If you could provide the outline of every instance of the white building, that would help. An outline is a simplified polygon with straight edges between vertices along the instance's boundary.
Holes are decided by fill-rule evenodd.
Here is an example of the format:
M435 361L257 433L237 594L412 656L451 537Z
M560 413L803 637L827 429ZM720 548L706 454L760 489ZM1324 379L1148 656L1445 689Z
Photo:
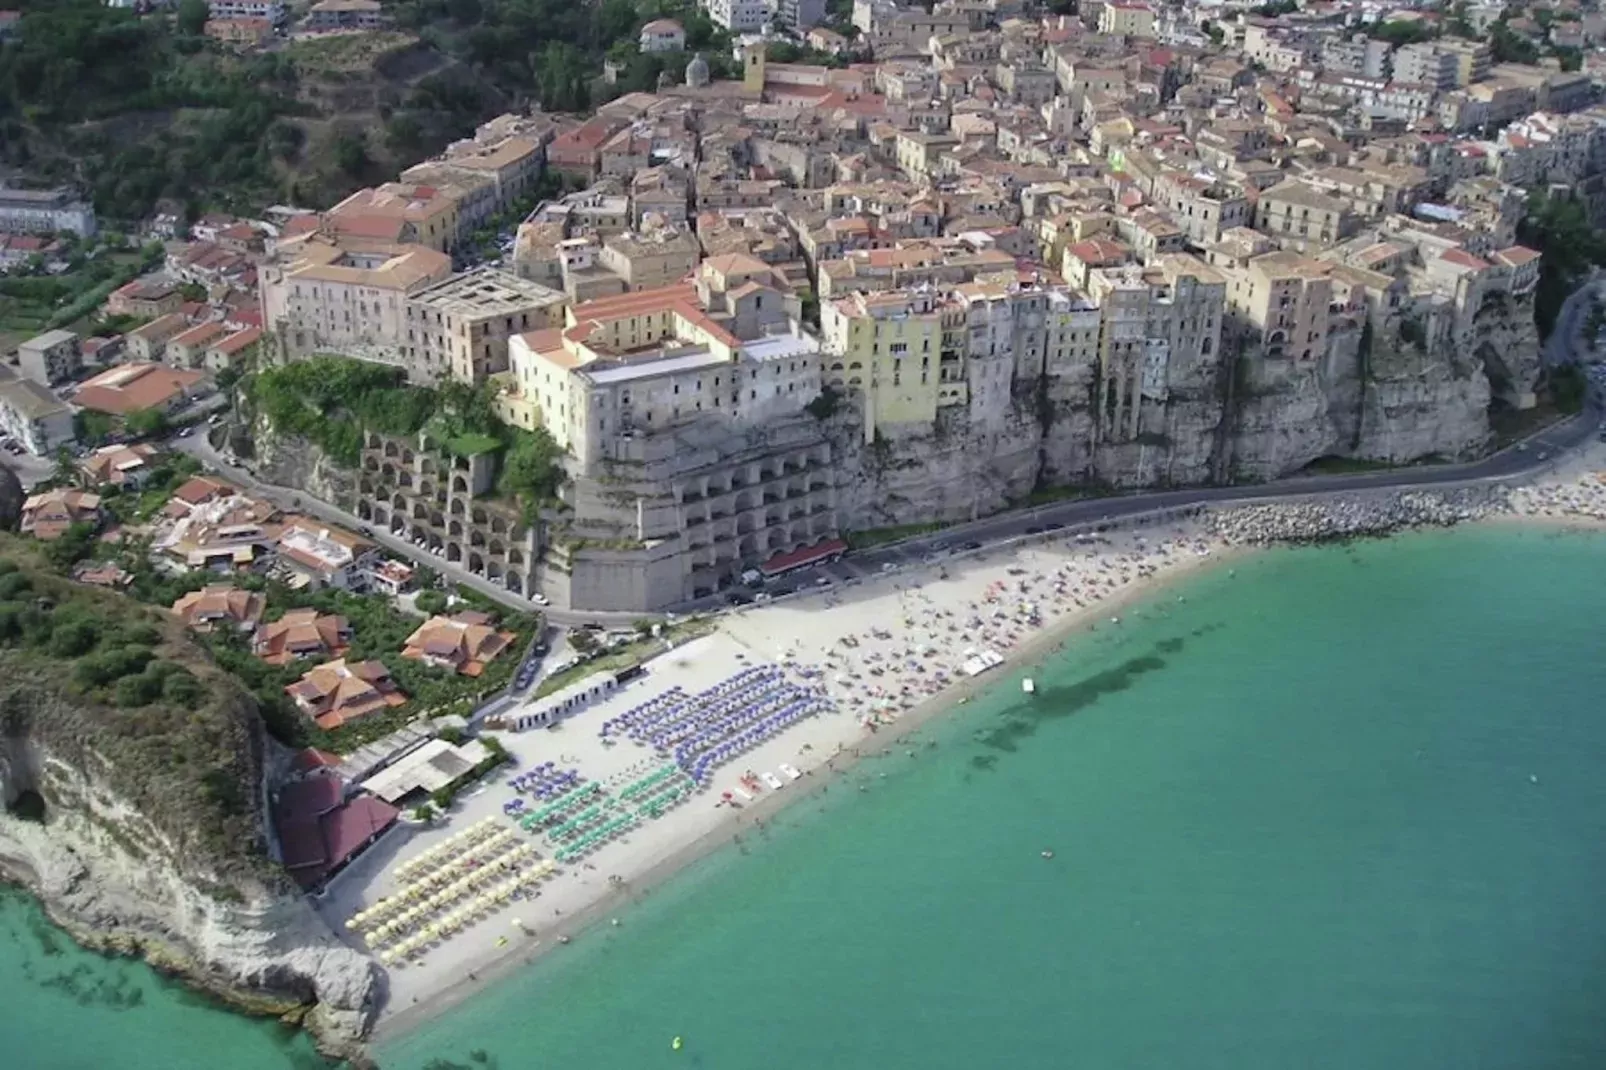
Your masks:
M208 4L211 17L217 19L235 19L254 18L265 19L276 25L285 18L286 9L281 0L209 0Z
M93 207L85 201L75 199L67 189L41 190L27 190L9 189L0 184L0 233L46 233L69 232L84 237L94 236L97 230Z
M771 17L771 10L766 0L705 0L704 7L711 20L732 33L757 33Z
M673 52L685 50L685 32L683 27L678 21L671 19L657 19L648 22L641 29L638 41L640 50L645 53Z
M61 446L70 445L75 439L73 415L71 408L42 386L34 382L16 377L8 369L0 378L0 432L14 439L35 456L48 456Z

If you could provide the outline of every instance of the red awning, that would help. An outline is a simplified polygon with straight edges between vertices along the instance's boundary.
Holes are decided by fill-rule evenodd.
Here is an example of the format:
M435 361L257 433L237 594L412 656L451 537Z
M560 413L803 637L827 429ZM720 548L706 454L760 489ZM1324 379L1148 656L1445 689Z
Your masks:
M777 555L773 557L760 566L760 570L766 577L774 577L845 553L849 547L842 539L830 539L812 546Z

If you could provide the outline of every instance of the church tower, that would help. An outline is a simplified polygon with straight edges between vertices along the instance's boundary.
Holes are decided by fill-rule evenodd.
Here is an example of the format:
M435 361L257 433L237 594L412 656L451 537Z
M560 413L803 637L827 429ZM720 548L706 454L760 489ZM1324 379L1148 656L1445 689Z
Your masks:
M744 67L743 79L745 88L754 92L761 93L765 85L766 45L761 41L743 45L741 51Z

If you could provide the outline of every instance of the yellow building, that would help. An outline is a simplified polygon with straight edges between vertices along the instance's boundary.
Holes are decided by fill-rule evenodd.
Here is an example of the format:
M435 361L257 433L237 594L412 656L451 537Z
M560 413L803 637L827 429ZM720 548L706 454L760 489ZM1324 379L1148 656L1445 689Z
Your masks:
M866 442L873 441L877 428L883 424L916 423L929 424L935 420L941 385L940 369L945 322L937 295L916 292L872 294L859 293L823 304L821 314L826 384L837 390L862 391L866 399L864 433Z

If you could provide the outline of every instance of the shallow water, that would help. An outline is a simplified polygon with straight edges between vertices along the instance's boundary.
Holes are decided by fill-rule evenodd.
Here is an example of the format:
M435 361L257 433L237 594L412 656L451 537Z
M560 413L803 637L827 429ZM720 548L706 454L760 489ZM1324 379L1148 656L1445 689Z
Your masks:
M82 950L46 919L32 900L13 890L0 889L0 1067L36 1070L206 1070L226 1066L233 1070L316 1070L330 1065L316 1054L304 1036L270 1022L250 1020L228 1012L166 980L141 963L125 959L108 959Z
M1345 548L1276 551L1202 577L1072 644L1034 674L1038 695L1022 696L1017 676L784 816L623 913L623 924L585 937L377 1052L385 1069L696 1066L700 1070L1012 1066L1026 1068L1554 1068L1606 1066L1606 920L1598 891L1606 881L1606 719L1599 711L1606 680L1598 613L1606 603L1606 538L1499 529L1424 535ZM35 950L28 972L11 964L18 906L0 905L0 1051L25 1052L27 1067L159 1066L283 1066L291 1056L272 1030L198 1006L129 964L110 965L144 993L137 1007L86 1003L40 980L63 972Z

